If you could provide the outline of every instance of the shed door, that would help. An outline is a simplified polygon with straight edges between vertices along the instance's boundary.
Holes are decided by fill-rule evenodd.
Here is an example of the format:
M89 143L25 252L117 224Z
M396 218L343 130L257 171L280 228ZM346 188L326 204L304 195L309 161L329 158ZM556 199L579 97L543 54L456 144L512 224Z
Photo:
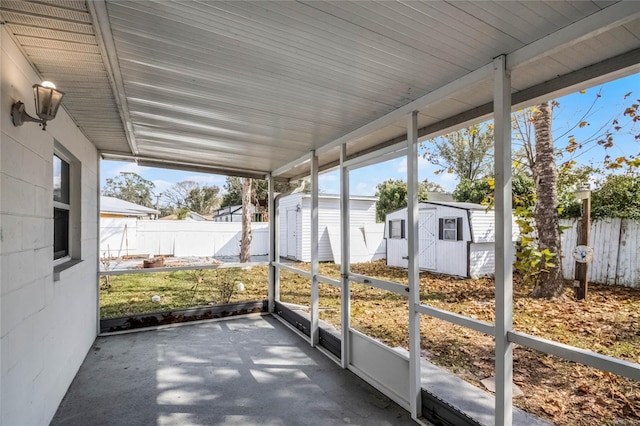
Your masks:
M419 267L425 269L436 270L436 252L437 230L437 224L435 210L421 210L419 213Z
M287 242L287 246L286 257L297 259L297 238L296 240L297 232L297 214L296 210L287 210L287 231L286 229L287 236L286 238Z

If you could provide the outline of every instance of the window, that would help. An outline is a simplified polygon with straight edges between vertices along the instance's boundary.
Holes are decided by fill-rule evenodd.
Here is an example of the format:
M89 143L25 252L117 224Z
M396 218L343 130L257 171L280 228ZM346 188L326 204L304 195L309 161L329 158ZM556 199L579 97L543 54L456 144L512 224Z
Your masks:
M447 241L461 241L463 236L462 225L462 217L449 217L445 218L439 218L439 239Z
M65 161L59 156L54 154L53 159L53 184L54 218L54 260L61 259L70 256L69 240L70 199L69 162Z
M405 220L401 219L395 219L389 221L389 238L394 239L405 239Z

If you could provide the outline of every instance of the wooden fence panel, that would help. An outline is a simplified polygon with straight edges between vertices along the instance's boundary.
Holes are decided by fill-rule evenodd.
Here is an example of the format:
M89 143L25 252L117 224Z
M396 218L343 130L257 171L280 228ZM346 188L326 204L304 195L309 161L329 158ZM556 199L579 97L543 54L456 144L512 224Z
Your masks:
M620 233L621 219L616 218L612 218L593 222L591 226L592 237L590 239L590 245L594 251L593 261L589 265L589 273L588 277L590 281L609 284L614 284L615 282L619 240Z
M577 219L560 219L560 226L563 228L567 227L562 232L561 236L562 258L563 276L564 274L565 279L573 279L575 274L575 261L571 254L576 245L577 237Z
M633 287L640 287L640 263L639 259L640 253L640 239L638 234L640 233L640 224L631 220L622 220L623 224L619 236L619 253L617 257L617 272L615 276L615 283Z
M635 287L640 287L640 224L632 220L615 218L609 218L604 220L594 221L591 225L590 245L594 251L594 259L589 265L588 279L592 282L614 285L613 284ZM571 226L563 232L561 239L563 255L562 261L564 278L573 280L575 272L575 261L571 254L576 245L578 221L574 219L560 220L561 226Z

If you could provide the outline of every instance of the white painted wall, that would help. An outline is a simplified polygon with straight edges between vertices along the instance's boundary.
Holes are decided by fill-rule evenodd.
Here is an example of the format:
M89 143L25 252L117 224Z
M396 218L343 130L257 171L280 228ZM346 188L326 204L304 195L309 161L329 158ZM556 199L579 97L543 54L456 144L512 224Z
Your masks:
M467 272L468 246L467 242L471 240L471 234L467 210L456 208L441 206L436 206L436 215L435 226L438 227L438 220L442 218L461 217L463 226L463 233L462 240L458 241L454 241L436 240L436 268L435 272L459 276L467 276ZM438 239L438 229L434 230Z
M435 211L436 217L434 222L436 239L435 246L436 267L432 271L437 273L441 273L462 276L467 276L467 243L470 239L469 223L466 210L442 206L436 206L428 204L420 203L419 208L420 211ZM406 268L409 262L405 258L408 254L408 248L406 234L404 239L390 239L388 228L386 232L387 242L387 265ZM438 239L438 219L446 217L462 217L463 229L463 240L459 241L446 241ZM405 220L405 231L406 233L407 208L388 213L386 221L387 225L390 220L399 219Z
M2 237L0 241L0 365L0 423L4 425L37 425L48 424L97 334L98 155L94 146L86 139L63 109L59 110L57 118L48 124L46 132L32 122L16 128L11 124L10 109L13 101L22 100L28 112L34 114L32 84L41 82L3 27L0 31L1 46L0 59L0 228ZM71 207L80 211L79 256L82 262L60 273L59 280L54 281L53 254L53 218L52 159L54 151L54 138L80 162L79 206Z
M424 203L420 203L419 210L436 209L435 232L438 236L438 219L449 217L462 217L463 229L463 241L452 241L436 240L436 267L432 272L461 276L477 277L495 274L495 235L494 212L482 209L474 210L468 210L446 206ZM393 239L389 238L387 229L385 236L387 240L387 265L406 268L409 262L404 258L408 253L407 239ZM395 219L407 219L407 212L406 208L388 214L386 222ZM513 220L512 227L515 242L519 233L517 224ZM467 261L470 265L467 271Z
M301 241L300 237L302 230L302 201L303 193L297 193L282 197L278 200L279 220L279 240L280 256L287 257L291 254L295 253L295 259L301 259ZM288 217L294 217L289 215L296 215L296 226L292 230L288 225ZM293 246L295 241L295 247L288 247Z

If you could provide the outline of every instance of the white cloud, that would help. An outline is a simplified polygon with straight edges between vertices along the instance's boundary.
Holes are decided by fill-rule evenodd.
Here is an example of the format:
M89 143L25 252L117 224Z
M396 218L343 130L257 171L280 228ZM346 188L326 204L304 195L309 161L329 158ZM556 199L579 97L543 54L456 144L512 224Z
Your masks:
M339 176L335 174L324 174L319 176L318 178L320 182L333 182L338 181Z
M434 175L427 179L432 182L439 184L446 190L449 192L452 192L458 184L458 179L454 174L450 173L443 173L438 175Z
M452 173L442 173L440 176L442 181L445 182L452 182L457 181L457 177Z
M165 180L159 179L157 180L153 180L154 186L155 184L154 192L157 194L164 192L173 186L174 184L175 183L171 182Z
M202 185L213 185L222 186L226 181L226 177L221 175L207 174L196 174L194 175L185 176L182 180L185 181L193 181L198 183Z
M396 172L406 174L407 172L407 159L408 158L404 157L396 161ZM434 166L427 161L421 154L418 158L418 170L419 172L428 170L430 168Z
M353 194L351 195L374 195L376 191L376 187L377 183L373 183L361 182L356 185L355 190L352 190Z

